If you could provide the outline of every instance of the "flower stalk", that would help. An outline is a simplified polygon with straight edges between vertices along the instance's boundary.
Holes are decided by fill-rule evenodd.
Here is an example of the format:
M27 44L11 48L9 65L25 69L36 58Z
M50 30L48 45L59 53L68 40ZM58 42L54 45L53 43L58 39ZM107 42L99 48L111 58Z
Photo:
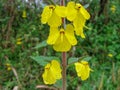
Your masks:
M62 52L62 90L68 90L66 89L67 87L66 75L67 63L66 56L66 52ZM61 6L64 6L65 5L65 1L63 0L61 0L60 3ZM65 20L66 19L62 18L62 22L64 29L65 27Z

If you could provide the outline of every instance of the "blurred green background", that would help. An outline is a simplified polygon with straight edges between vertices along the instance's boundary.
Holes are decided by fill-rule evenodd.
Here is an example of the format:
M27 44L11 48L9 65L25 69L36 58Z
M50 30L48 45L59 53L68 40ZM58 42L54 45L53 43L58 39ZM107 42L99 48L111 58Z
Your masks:
M36 90L35 86L44 84L41 76L45 67L40 66L37 62L31 59L30 56L36 56L40 55L49 56L56 56L61 58L61 54L54 51L51 46L46 45L40 46L42 41L46 40L48 36L49 32L49 25L42 25L40 21L40 16L44 6L48 4L51 4L51 0L0 0L0 90L12 90L16 88L19 84L22 88L17 90ZM120 90L120 0L65 0L68 1L76 1L82 3L87 9L91 16L90 20L86 22L86 25L89 29L84 28L84 32L86 36L85 40L77 36L78 44L72 49L67 54L67 58L72 57L80 57L85 56L89 61L90 67L94 70L90 75L89 79L82 81L78 78L74 68L74 65L70 65L67 71L68 90ZM59 4L59 0L53 0L54 3ZM59 83L55 86L60 86ZM47 90L46 88L41 90Z

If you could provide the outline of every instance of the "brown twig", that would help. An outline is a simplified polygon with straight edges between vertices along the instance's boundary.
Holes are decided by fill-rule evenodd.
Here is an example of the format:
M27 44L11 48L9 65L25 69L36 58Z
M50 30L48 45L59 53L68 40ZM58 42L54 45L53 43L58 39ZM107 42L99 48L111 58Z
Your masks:
M15 77L16 77L16 79L19 85L19 88L23 87L22 86L19 79L16 69L13 67L11 67Z
M56 88L51 86L50 88L50 86L42 85L38 85L37 84L36 89L47 89L52 90L50 89L55 90L59 90Z

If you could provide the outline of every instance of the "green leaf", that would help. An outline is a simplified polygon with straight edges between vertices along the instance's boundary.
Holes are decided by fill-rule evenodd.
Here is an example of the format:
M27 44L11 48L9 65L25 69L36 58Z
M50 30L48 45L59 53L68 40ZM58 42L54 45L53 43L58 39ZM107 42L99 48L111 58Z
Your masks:
M62 79L58 80L57 81L54 85L54 86L58 88L62 88Z
M119 53L116 57L119 61L120 58L120 55Z
M74 57L73 59L73 57L68 59L68 64L70 64L83 60L88 61L92 58L89 56L85 56L78 58Z
M3 22L9 20L10 17L6 17L2 19L0 19L0 22Z
M88 61L93 57L88 56L82 59L83 60Z
M34 56L36 57L30 56L30 58L31 58L36 61L36 62L42 66L44 66L52 60L58 60L59 62L59 58L58 57L50 56L51 57L43 56Z
M76 62L80 59L78 58L74 58L76 57L72 58L74 57L68 59L68 64L71 64Z
M36 49L47 46L48 45L46 41L47 40L43 41L35 47L34 48Z

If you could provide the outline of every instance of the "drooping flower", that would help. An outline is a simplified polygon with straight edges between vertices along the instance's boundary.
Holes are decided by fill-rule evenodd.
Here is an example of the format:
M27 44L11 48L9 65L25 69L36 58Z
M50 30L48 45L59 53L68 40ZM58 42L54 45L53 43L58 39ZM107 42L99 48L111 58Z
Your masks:
M87 61L82 61L80 62L76 62L75 64L75 68L78 76L81 77L81 80L85 80L89 77L90 73L91 70L92 72L92 70L89 66Z
M57 27L60 26L62 22L61 17L60 17L56 14L54 10L55 10L55 6L51 5L47 6L46 6L43 11L41 15L41 22L44 24L49 23L47 24L53 27Z
M49 62L45 67L44 72L42 76L45 84L54 84L59 78L60 80L62 76L61 73L62 70L61 70L59 62L56 60L52 60L50 64Z
M85 38L85 36L83 32L83 28L85 25L86 19L87 21L90 17L89 13L87 11L82 5L77 3L75 7L77 11L77 14L74 20L73 21L73 26L74 24L76 34L82 37L83 38Z
M81 36L83 38L85 38L85 36L83 32L83 28L85 25L86 19L87 21L90 17L90 15L87 11L81 4L77 3L76 4L73 2L69 2L67 5L67 15L66 15L68 20L73 21L74 28L76 33L76 35ZM69 12L70 11L72 12Z
M77 41L74 35L74 29L72 25L68 24L67 26L66 24L66 29L65 31L62 27L59 31L58 28L52 27L51 27L49 36L47 40L47 43L51 45L53 45L54 50L58 51L63 52L69 51L71 47L72 46L77 44Z
M85 25L86 20L85 19L80 13L77 13L77 14L74 20L73 21L74 28L76 33L76 35L81 36L83 38L85 38L85 36L83 32L83 28Z

